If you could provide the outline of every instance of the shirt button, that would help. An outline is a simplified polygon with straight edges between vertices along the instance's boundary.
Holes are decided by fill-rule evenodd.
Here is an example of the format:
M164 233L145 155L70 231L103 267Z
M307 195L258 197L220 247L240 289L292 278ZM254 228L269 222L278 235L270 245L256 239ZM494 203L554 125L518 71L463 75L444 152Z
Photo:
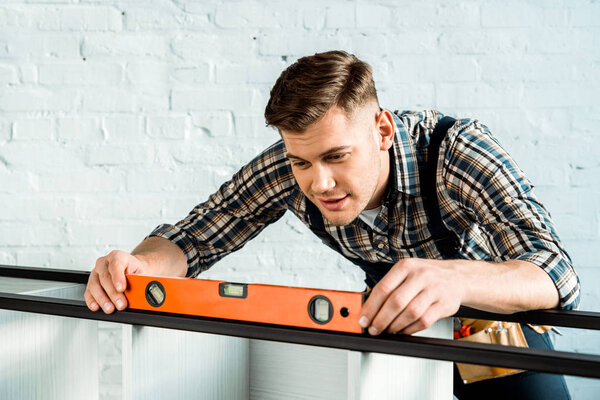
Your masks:
M511 197L505 197L504 201L505 201L506 204L511 204L513 200L512 199Z
M381 242L377 244L377 246L380 250L381 249L384 247L384 243Z

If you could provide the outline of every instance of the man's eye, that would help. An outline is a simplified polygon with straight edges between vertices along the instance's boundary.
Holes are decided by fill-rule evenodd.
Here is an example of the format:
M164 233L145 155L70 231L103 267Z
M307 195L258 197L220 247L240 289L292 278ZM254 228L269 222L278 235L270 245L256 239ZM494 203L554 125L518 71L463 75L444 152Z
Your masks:
M331 160L335 161L339 161L343 159L345 159L348 154L349 153L346 153L342 154L335 154L328 157Z
M293 166L298 167L304 167L306 164L306 162L305 162L298 161L293 163Z

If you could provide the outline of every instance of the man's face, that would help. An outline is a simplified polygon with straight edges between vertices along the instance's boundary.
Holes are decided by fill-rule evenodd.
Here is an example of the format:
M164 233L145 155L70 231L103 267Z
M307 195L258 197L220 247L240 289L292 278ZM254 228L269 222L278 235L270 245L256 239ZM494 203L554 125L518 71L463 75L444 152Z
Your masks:
M346 225L355 219L363 210L377 207L381 204L389 175L389 162L387 149L391 146L393 135L393 123L388 111L380 114L377 104L372 102L356 110L352 116L347 116L341 108L334 107L328 111L322 119L312 125L303 133L281 131L294 176L304 194L318 207L325 218L335 225Z

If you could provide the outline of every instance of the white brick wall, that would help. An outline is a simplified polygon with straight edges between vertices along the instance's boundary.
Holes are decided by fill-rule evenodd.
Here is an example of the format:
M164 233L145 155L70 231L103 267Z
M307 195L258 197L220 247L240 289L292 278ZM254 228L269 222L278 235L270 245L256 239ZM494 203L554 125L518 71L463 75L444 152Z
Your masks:
M129 250L159 222L175 222L206 197L255 153L277 139L276 133L264 127L263 113L269 90L282 69L298 57L338 47L354 53L372 64L382 104L390 108L415 109L434 107L455 116L479 118L488 125L537 186L537 193L554 217L560 233L583 279L583 309L600 309L598 249L600 245L599 171L600 121L600 4L592 0L483 2L468 0L414 2L341 0L293 2L257 1L163 1L7 0L0 2L0 263L90 269L96 258L114 248ZM339 288L362 289L361 274L311 236L295 218L286 217L236 254L218 264L205 277ZM103 398L119 398L119 344L109 345L119 336L108 324L104 329ZM580 336L570 335L559 339L560 348L597 352L600 348L599 334L590 333L583 344ZM569 379L575 399L589 398L600 390L600 381Z

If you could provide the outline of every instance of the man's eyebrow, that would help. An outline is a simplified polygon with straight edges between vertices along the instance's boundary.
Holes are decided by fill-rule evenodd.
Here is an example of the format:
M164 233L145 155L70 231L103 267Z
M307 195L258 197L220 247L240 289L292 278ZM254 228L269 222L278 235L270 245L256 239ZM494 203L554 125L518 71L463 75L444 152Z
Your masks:
M327 150L319 155L318 157L322 157L327 155L341 151L350 149L353 146L347 145L343 146L337 146ZM302 160L302 158L291 153L287 152L285 156L289 159L292 158Z

